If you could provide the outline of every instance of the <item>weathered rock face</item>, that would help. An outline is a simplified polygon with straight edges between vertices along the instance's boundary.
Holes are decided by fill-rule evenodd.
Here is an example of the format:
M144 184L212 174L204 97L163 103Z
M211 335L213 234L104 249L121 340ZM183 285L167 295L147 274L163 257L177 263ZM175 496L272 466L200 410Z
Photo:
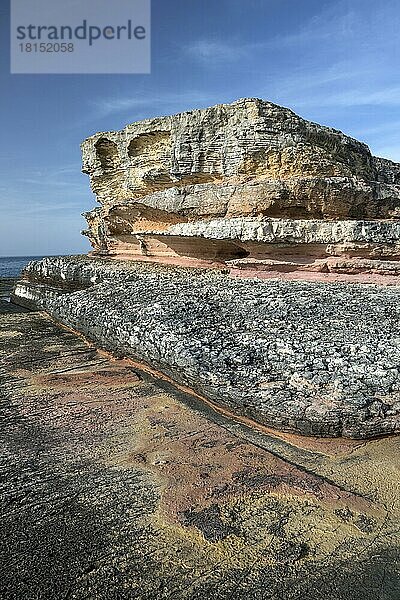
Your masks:
M371 437L400 431L399 349L400 203L400 165L372 157L367 147L337 131L305 121L290 111L260 100L250 100L133 124L119 132L97 134L83 143L83 162L101 206L86 215L94 251L104 257L48 259L31 264L14 290L14 302L44 309L59 321L79 331L106 348L138 360L235 415L282 430L320 436ZM109 256L134 259L120 262L109 260Z
M84 172L89 174L93 191L102 207L86 214L89 226L87 233L96 253L115 255L177 256L224 260L252 256L254 247L232 236L238 218L259 218L263 227L280 228L279 218L291 218L298 233L295 241L289 240L285 245L308 243L308 226L304 219L314 219L312 228L324 230L323 220L352 219L356 220L395 219L400 213L400 165L372 156L367 146L335 130L306 121L289 110L258 99L244 99L231 104L135 123L118 132L99 133L85 141L82 146ZM270 246L277 240L259 240L255 231L245 242L261 242L256 255L272 254ZM365 254L370 256L376 253L375 242L363 239ZM338 242L349 245L359 243L350 233ZM335 235L330 240L325 232L320 235L326 244L336 244ZM336 256L348 258L340 246L335 245ZM397 252L397 248L389 248L390 257ZM208 235L196 235L200 231L208 231ZM235 241L241 241L238 251ZM328 250L322 256L332 255ZM345 224L339 228L352 227Z

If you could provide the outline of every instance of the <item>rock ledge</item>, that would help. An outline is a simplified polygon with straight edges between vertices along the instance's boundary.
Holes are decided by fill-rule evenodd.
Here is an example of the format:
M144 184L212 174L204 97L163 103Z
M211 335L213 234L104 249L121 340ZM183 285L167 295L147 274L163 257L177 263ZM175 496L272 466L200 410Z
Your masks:
M269 426L306 435L364 438L393 433L400 431L400 327L400 288L342 283L333 284L233 278L219 270L187 269L135 262L128 263L88 257L58 257L30 263L15 290L14 300L46 310L59 321L83 333L102 347L148 364L220 405Z

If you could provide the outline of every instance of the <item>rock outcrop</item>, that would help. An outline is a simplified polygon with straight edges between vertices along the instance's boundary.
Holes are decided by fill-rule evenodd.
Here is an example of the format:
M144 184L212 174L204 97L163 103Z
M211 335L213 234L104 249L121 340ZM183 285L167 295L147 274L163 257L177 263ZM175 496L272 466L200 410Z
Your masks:
M94 250L91 256L49 257L29 263L10 295L12 280L0 281L0 397L2 428L0 460L3 567L0 600L23 598L231 600L267 598L291 600L397 600L400 503L398 467L400 420L400 276L399 165L372 157L366 147L338 132L307 123L289 111L258 100L243 100L234 104L135 124L118 133L99 134L83 143L84 165L101 206L87 215Z
M53 258L30 264L14 292L14 302L48 311L57 320L85 334L104 348L139 361L235 415L278 429L309 435L366 438L400 431L400 325L400 165L372 156L367 146L335 130L307 122L289 110L261 100L247 99L227 105L134 123L122 131L96 134L83 143L83 166L101 206L86 215L93 249L92 258Z
M56 326L47 316L38 312L24 312L14 305L14 314L0 297L0 385L1 425L0 448L1 489L0 500L1 524L0 552L2 568L0 600L202 600L257 600L269 596L278 600L398 600L398 560L400 508L397 440L393 437L376 440L313 439L251 428L214 411L204 403L133 366L131 361L104 356L71 332ZM86 275L103 261L74 258L41 262L40 273L74 273Z
M86 232L96 253L105 255L189 258L227 262L241 258L256 259L259 268L265 258L267 270L272 260L279 272L285 269L286 256L296 254L295 264L314 263L314 259L340 258L341 269L346 272L394 272L390 265L366 264L352 258L364 258L381 261L397 259L399 252L397 218L400 214L400 165L385 159L373 157L366 145L335 130L306 121L289 110L258 99L244 99L231 104L135 123L118 132L99 133L86 140L82 146L84 172L89 174L92 188L101 206L85 215L89 226ZM331 259L312 265L311 270L330 271Z
M30 263L15 291L18 301L28 306L44 309L67 326L80 331L103 348L146 364L232 413L278 429L308 435L365 438L400 431L400 288L344 283L320 283L235 279L218 269L195 269L82 257L58 257Z

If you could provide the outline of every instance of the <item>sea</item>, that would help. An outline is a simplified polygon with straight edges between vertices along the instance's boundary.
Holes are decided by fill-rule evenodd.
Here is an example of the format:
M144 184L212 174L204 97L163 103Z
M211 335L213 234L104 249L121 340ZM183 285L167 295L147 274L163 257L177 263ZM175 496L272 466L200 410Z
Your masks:
M37 260L43 258L43 256L20 256L16 257L0 257L0 278L18 278L23 268L32 260Z

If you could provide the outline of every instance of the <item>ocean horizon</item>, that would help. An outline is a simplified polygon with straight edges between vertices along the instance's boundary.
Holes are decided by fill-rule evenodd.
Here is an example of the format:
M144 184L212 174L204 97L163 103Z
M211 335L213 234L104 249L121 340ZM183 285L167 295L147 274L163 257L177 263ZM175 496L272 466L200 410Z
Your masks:
M38 256L20 256L0 257L0 278L14 278L18 277L25 266L32 260L38 260L45 257L42 255Z

